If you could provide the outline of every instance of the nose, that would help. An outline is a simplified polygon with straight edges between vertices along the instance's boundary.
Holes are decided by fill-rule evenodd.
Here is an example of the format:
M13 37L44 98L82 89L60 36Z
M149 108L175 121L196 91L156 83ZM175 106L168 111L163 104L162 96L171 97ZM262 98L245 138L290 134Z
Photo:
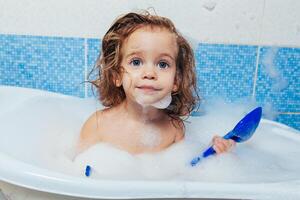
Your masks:
M142 77L143 79L156 80L157 78L157 74L154 67L152 66L146 66L143 71Z

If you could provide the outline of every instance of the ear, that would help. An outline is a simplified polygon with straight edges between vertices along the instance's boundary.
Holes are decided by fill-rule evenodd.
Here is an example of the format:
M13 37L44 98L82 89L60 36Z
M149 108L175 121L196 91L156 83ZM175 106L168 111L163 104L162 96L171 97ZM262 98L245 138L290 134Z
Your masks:
M117 77L114 81L116 87L120 87L122 85L122 81L118 78Z
M123 78L123 74L124 68L121 66L120 65L121 70L120 72L113 74L114 83L116 87L120 87L122 86Z
M122 84L122 80L120 76L116 74L115 76L114 74L113 80L114 78L114 83L116 87L120 87Z
M174 83L172 90L172 92L177 92L178 91L178 87L176 83Z
M178 81L179 77L178 76L180 75L176 74L175 79L173 85L172 92L177 92L179 88L178 86L179 80Z

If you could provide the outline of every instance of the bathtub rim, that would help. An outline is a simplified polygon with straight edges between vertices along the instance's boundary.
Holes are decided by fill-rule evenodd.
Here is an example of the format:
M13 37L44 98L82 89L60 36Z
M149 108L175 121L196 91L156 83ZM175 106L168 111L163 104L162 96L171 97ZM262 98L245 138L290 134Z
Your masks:
M115 180L98 180L87 178L77 177L60 173L29 164L25 162L17 160L9 155L0 152L0 180L18 186L39 191L77 197L90 198L94 199L99 198L103 198L112 199L116 198L123 199L148 198L224 198L224 196L216 193L216 188L226 194L226 198L248 198L252 195L254 199L259 197L263 198L267 196L266 192L258 189L262 186L266 189L270 188L274 194L274 187L279 189L277 190L279 197L281 194L281 187L286 182L266 183L226 183L222 182L220 187L220 182L181 181L158 181L146 180L148 181L132 180L123 181ZM16 89L25 93L29 92L28 96L39 96L43 94L62 97L72 98L74 97L53 92L36 89L10 86L0 86L0 89ZM290 132L298 133L299 131L295 129L278 122L262 119L262 123L267 123L278 127ZM288 192L300 196L299 192L292 188ZM231 188L229 191L226 186L234 187L240 189L233 193ZM250 191L248 187L256 187L255 193L252 188ZM244 191L246 196L241 195L239 191ZM300 187L300 180L294 182ZM29 180L25 183L20 181L20 179ZM289 134L285 134L286 137L293 137ZM132 188L136 189L134 192Z
M100 198L113 199L117 198L122 199L151 198L224 198L225 193L227 198L249 198L249 196L256 198L260 197L265 199L266 195L266 191L270 190L274 194L274 187L278 188L278 195L284 195L280 189L287 181L278 182L256 183L241 183L209 182L178 180L129 180L103 180L72 176L46 169L18 160L4 153L0 152L0 180L11 184L30 189L45 192L75 197L90 198L95 199ZM262 119L262 123L274 125L288 131L296 134L294 129L280 123L264 119ZM298 191L294 188L290 188L286 193L298 195L300 198L300 190ZM294 182L300 187L300 180L288 180ZM238 188L235 193L230 189L225 188ZM223 191L222 195L214 191ZM264 187L264 192L258 189ZM244 191L244 196L239 192ZM254 186L256 189L252 190Z
M14 185L38 191L74 197L97 199L101 198L110 199L127 199L150 198L224 198L224 194L228 198L266 198L271 191L274 195L274 188L277 188L276 192L279 197L284 197L287 193L296 197L300 197L300 191L295 188L288 188L288 190L282 191L281 188L288 181L261 183L230 183L190 181L174 181L132 180L120 181L122 180L104 180L76 177L59 173L31 165L15 159L9 156L0 153L0 171L3 172L3 165L1 157L5 157L11 161L8 166L10 170L6 170L4 177L2 172L0 175L0 180ZM30 184L20 183L19 178L29 178ZM292 180L292 182L300 187L300 180ZM49 176L43 176L37 172L44 172L46 171ZM17 169L26 167L26 171L17 170ZM17 172L11 175L10 171ZM235 192L231 191L234 186ZM221 190L223 194L219 194Z

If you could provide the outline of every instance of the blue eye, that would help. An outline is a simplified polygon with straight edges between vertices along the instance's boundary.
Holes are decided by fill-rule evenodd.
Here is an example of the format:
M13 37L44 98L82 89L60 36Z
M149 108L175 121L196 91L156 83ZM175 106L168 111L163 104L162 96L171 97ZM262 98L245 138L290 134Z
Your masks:
M163 61L162 61L160 62L159 62L158 66L160 67L158 68L165 69L169 67L169 64Z
M131 65L136 66L140 66L141 64L141 60L137 59L133 59L130 63Z

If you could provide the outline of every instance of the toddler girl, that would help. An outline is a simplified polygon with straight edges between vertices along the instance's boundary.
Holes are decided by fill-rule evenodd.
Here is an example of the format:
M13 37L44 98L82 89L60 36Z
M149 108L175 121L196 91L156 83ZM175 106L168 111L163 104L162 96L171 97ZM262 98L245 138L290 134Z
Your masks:
M161 151L178 142L184 138L184 126L183 117L188 116L195 107L199 98L196 90L195 65L193 52L187 41L176 29L172 22L166 18L149 14L128 13L115 21L105 35L102 41L102 50L96 65L100 76L93 83L98 89L100 100L106 108L98 111L91 115L82 128L79 141L78 151L82 151L99 142L105 142L130 153L135 154ZM214 148L218 154L227 151L234 145L234 141L215 136L213 140Z

